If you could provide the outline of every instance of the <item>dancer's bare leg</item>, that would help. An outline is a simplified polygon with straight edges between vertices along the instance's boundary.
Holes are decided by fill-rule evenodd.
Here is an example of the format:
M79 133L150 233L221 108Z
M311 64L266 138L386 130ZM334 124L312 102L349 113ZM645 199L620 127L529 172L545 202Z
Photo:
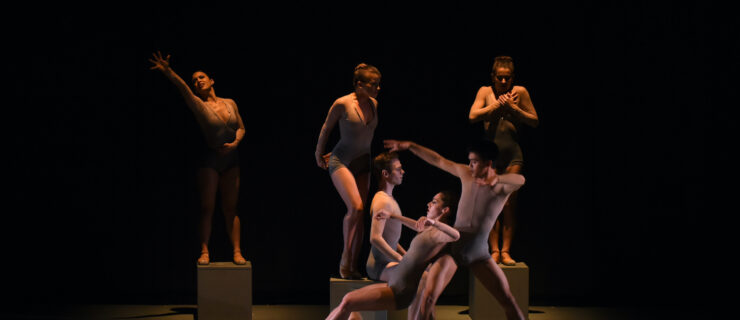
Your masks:
M360 273L352 268L357 262L352 260L353 245L359 241L361 242L361 232L359 240L354 238L358 236L358 225L361 226L363 219L364 205L354 177L348 169L343 167L334 171L331 176L333 184L347 207L347 211L343 220L343 226L344 246L341 258L340 267L340 276L343 278L360 278Z
M503 220L502 223L502 235L501 258L501 262L507 265L514 265L516 262L511 256L510 250L516 222L515 216L518 191L514 191L509 197L502 211L501 216ZM520 173L522 169L522 165L510 165L505 172L509 173Z
M235 264L243 265L247 263L241 252L240 240L241 236L241 229L240 220L238 216L237 207L240 182L240 169L238 166L229 169L223 172L220 179L219 185L221 192L222 207L224 215L227 234L231 241L233 248L233 260Z
M428 268L423 273L418 286L416 295L409 306L407 310L407 319L411 320L416 319L420 319L420 302L422 294L426 288L426 284L429 274Z
M416 318L411 318L412 310L409 306L409 319L435 319L435 307L437 300L451 280L457 269L456 264L450 255L443 255L434 262L428 270L428 274L424 285L424 289L417 292L418 306L414 312L416 314Z
M499 236L501 225L501 217L499 217L495 223L489 235L489 244L491 252L491 255L495 262L500 264L501 260L499 245Z
M508 319L524 320L525 318L514 297L511 293L508 282L501 268L491 259L475 262L469 267L475 276L497 300L502 306Z
M200 217L199 229L201 253L197 263L203 265L210 263L209 255L208 244L210 238L212 222L215 204L216 195L218 187L219 176L218 172L210 168L200 168L197 173L197 178L200 201L200 205L199 209Z
M341 302L329 315L326 320L344 320L349 319L350 315L353 311L376 310L390 310L395 309L395 302L392 290L384 283L379 283L366 286L348 293L344 297Z
M364 222L365 218L363 214L360 214L359 220L355 227L356 236L353 239L351 254L352 262L351 271L359 273L359 269L358 265L360 253L364 239ZM371 173L367 172L367 173L358 174L355 177L357 183L358 191L360 195L361 203L364 205L366 201L369 190Z

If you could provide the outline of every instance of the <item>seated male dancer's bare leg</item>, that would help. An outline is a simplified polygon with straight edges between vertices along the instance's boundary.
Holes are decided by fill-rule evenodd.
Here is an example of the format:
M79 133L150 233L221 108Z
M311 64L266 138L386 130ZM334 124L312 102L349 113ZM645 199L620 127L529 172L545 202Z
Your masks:
M514 319L521 320L525 319L524 315L511 292L505 275L501 269L491 258L485 260L473 262L469 267L475 276L498 301L502 306L505 312L506 317L510 320Z
M435 307L437 300L451 280L457 270L457 266L450 255L443 255L436 260L428 269L425 273L425 277L422 277L418 291L413 303L409 306L408 315L408 320L417 320L422 319L426 320L435 318Z

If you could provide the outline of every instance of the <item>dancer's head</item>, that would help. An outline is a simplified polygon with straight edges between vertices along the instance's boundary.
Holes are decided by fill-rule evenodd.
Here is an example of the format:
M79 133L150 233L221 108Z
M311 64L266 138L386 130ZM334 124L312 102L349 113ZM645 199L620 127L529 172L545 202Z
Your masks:
M373 161L374 172L378 181L381 182L386 182L395 185L400 185L405 171L403 170L397 153L393 152L383 152L375 157Z
M207 96L213 88L215 81L211 78L202 70L198 70L193 73L192 78L192 83L195 93L201 96Z
M448 190L437 193L427 205L427 218L442 221L448 224L454 224L458 199L457 198L457 194Z
M366 96L376 98L380 89L381 74L377 68L371 65L363 63L359 63L355 68L353 78L353 83L356 93Z
M484 174L489 167L493 167L495 161L498 156L499 150L495 143L487 140L475 140L469 145L467 150L468 152L469 165L475 176L480 176Z
M507 92L512 89L513 83L512 81L514 76L514 66L512 58L508 56L496 56L494 62L491 75L494 88L497 93L502 93Z

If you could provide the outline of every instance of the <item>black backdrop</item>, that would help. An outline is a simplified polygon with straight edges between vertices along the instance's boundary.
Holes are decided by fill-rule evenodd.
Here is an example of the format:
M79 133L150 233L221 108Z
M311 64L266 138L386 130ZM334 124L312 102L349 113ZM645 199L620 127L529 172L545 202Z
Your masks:
M120 3L95 6L22 4L8 10L6 50L16 54L6 60L12 102L4 108L10 158L6 218L6 282L18 300L63 303L195 303L196 220L195 163L202 139L195 120L175 88L158 72L150 71L147 59L156 50L172 54L171 66L183 77L203 68L216 80L216 94L236 100L247 130L240 148L242 182L239 209L243 225L243 250L254 267L254 301L258 304L293 303L328 304L328 277L336 273L341 246L341 217L345 209L326 172L316 168L313 153L319 129L333 100L351 91L351 71L359 61L377 65L383 74L373 154L382 150L382 138L411 139L434 149L450 159L465 162L464 141L481 134L481 126L467 122L467 113L479 86L488 85L493 57L502 53L515 58L517 83L528 88L540 118L540 127L522 130L527 184L521 191L514 257L529 264L532 303L583 305L667 305L714 299L707 287L725 273L701 267L720 262L722 241L713 230L726 213L715 204L719 193L711 182L732 150L723 143L725 130L735 123L725 99L736 95L728 83L737 72L737 24L722 7L709 2L687 4L627 2L593 4L570 1L534 5L503 2L409 6L382 2L337 6L301 3L244 4L236 5L172 1L153 4ZM417 218L432 195L443 188L460 188L455 179L404 152L401 159L408 174L395 192L405 214ZM216 213L211 247L216 261L231 257L220 214ZM443 299L455 302L465 298L467 273L460 272ZM412 235L405 232L402 243L408 244ZM329 149L339 136L334 132Z

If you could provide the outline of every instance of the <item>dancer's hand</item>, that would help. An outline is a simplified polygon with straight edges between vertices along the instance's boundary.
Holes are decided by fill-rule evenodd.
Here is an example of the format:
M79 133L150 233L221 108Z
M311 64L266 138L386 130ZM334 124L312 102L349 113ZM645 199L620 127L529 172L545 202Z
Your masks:
M437 221L432 219L426 219L424 222L425 227L431 226L435 225Z
M519 99L518 93L514 92L510 92L500 96L498 100L501 105L508 108L512 108L517 105L518 105Z
M322 156L320 152L316 152L315 155L316 160L319 167L325 170L328 168L328 162L330 158L331 154L331 152L323 155Z
M389 152L401 151L409 149L411 145L411 141L402 141L394 140L388 139L390 140L383 140L384 146L386 148L390 149Z
M169 53L164 59L161 53L162 52L156 51L158 52L152 54L154 59L147 59L154 65L149 69L154 70L165 71L170 68L169 67L169 61L170 57Z
M489 168L486 177L480 178L476 178L476 182L480 185L488 186L492 187L496 185L498 182L498 176L495 172L495 169Z
M430 220L425 216L421 216L417 221L416 223L416 227L419 232L424 230L428 224L426 222Z
M390 218L391 214L390 212L384 209L379 209L375 214L375 219L380 220L382 220Z
M231 143L224 143L218 150L219 154L224 155L226 155L236 150L238 146L238 144L233 142Z

